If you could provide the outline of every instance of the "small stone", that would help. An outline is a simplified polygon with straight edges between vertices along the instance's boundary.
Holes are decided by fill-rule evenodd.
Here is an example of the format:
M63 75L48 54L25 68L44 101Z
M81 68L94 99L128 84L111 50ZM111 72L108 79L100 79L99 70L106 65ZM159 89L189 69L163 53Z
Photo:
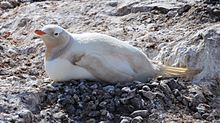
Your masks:
M138 117L133 118L131 122L132 123L142 123L143 119L141 116L136 116Z
M4 49L4 48L1 44L0 46L0 50L3 51Z
M103 91L104 90L109 93L110 93L114 92L115 88L114 86L110 85L103 87Z
M0 8L5 9L10 9L15 7L9 2L7 1L2 1L1 3L0 1Z
M191 8L191 6L190 5L186 5L182 7L177 10L178 15L180 15L180 16L184 13L190 10Z
M177 13L176 11L169 11L166 15L166 17L170 17L168 18L174 17L178 14Z
M214 109L210 114L210 116L217 117L219 117L220 119L220 110L216 109L218 110Z
M11 0L9 1L14 7L19 6L21 1L17 0Z
M88 120L87 119L86 123L96 123L96 120L93 118L92 118Z
M116 96L120 96L122 93L121 89L120 88L116 88L115 90L115 94Z
M199 111L198 112L202 114L203 113L209 112L208 111L210 107L210 106L206 104L201 103L195 108Z
M151 91L140 90L139 92L146 98L150 100L153 100L156 96L156 94Z
M123 119L119 122L122 123L130 123L130 120L127 119Z
M134 98L130 100L131 105L135 107L135 109L142 109L143 105L144 105L144 101L141 97L137 96L138 97L134 97Z
M98 111L93 111L89 113L88 116L91 117L96 117L100 115L100 112Z
M142 117L147 117L149 115L149 111L147 110L137 110L130 114L131 117L141 116Z
M65 113L61 112L56 112L58 113L53 114L53 117L57 119L61 119L61 118L65 117Z
M46 110L42 110L41 109L40 114L41 117L45 117L47 115L47 111Z
M191 105L192 99L191 97L183 96L179 96L177 97L178 101L182 102L185 106L191 106L192 104Z
M179 97L177 96L181 96L181 94L179 90L178 89L174 89L174 96Z
M5 112L5 110L1 105L0 108L0 112L3 112L1 113Z
M54 91L58 91L58 88L55 87L51 84L47 84L46 89L49 91L53 92Z
M31 111L26 109L23 109L19 112L18 113L19 117L23 119L25 123L32 123L33 117L33 115Z
M104 115L102 116L107 115L108 111L104 109L103 109L101 110L100 111L101 115Z
M112 15L121 16L129 14L131 10L130 9L127 5L125 5L117 7L117 9L115 13L112 13Z
M106 3L108 4L106 5L112 6L110 7L114 7L118 5L118 2L116 1L110 1Z
M124 121L129 121L129 122L130 123L130 122L132 119L131 117L126 116L122 116L120 117L123 121L123 119L127 119Z
M73 98L69 95L65 95L63 94L59 96L57 102L63 106L71 104L74 104L75 102Z
M80 82L79 87L80 91L81 89L82 91L87 89L87 87L85 85L83 81L81 82Z
M206 120L211 121L212 121L216 118L212 115L209 115L206 119Z
M202 114L202 118L204 119L208 119L206 118L211 114L207 113L203 113L205 114Z
M184 88L182 84L179 82L177 81L179 80L170 79L172 80L167 80L166 83L168 85L171 90L178 89L178 90L182 90Z
M98 87L98 85L96 84L94 84L89 88L93 89L97 89Z
M67 105L66 107L65 105L66 112L69 114L73 114L76 110L76 108L72 105ZM79 107L80 107L80 106L79 105Z
M206 99L202 93L198 92L197 94L193 95L192 100L192 105L195 107L201 103L205 103L206 101Z
M107 117L109 119L113 119L114 117L115 116L111 113L107 112L106 118Z
M84 102L89 102L91 98L89 98L91 97L87 95L83 95L82 100Z
M131 91L130 87L124 87L120 90L123 92L127 92L127 93L131 92Z
M107 102L105 101L103 101L98 105L103 108L106 107Z
M24 119L18 118L20 119L16 119L16 123L26 123Z
M130 99L131 98L121 98L119 99L122 104L128 104L128 103Z
M105 121L101 121L98 123L109 123L111 122L107 120Z
M152 89L158 86L160 84L157 82L153 82L148 84L147 85Z
M91 101L86 104L87 106L85 107L89 110L95 110L97 106L94 101Z
M74 94L73 97L73 98L76 102L80 102L80 99L78 95Z
M141 88L146 91L150 91L151 90L149 86L145 85Z
M207 4L213 4L214 5L220 3L220 1L216 0L204 0L204 3Z
M28 18L22 18L18 24L18 27L23 27L27 25L27 23L31 20Z
M134 83L136 88L140 89L146 84L144 83L139 81L135 81L132 83Z
M168 94L172 93L171 89L169 87L166 83L165 81L161 81L160 83L160 87L164 93L165 92L167 94Z
M200 113L197 112L193 114L193 117L197 119L202 119L202 117Z
M213 120L212 123L220 123L220 119L216 120Z

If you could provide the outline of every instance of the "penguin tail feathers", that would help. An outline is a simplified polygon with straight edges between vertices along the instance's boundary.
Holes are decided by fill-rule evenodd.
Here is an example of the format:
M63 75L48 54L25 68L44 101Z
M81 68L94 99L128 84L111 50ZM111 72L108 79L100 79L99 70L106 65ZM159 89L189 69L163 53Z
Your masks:
M186 68L176 67L174 67L163 65L160 66L161 75L165 77L183 77L190 78L197 74L201 72L201 70L194 70Z

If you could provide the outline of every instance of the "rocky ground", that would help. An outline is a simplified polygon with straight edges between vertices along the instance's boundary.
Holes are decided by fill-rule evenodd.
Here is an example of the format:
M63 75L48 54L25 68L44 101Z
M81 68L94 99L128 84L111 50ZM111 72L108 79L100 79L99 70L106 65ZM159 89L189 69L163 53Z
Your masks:
M103 122L139 123L152 122L207 122L220 123L220 115L220 50L220 16L219 1L211 0L201 1L197 0L193 1L181 0L183 1L134 0L61 0L63 1L14 0L0 1L0 87L0 121L22 123L43 122L86 122L90 123ZM81 80L65 82L52 82L48 77L44 71L43 61L45 49L42 41L33 35L33 31L40 28L46 24L58 24L73 33L90 32L97 32L104 33L128 42L137 47L142 48L151 59L168 65L202 69L202 72L191 80L185 80L178 78L157 78L144 82L139 82L111 84Z

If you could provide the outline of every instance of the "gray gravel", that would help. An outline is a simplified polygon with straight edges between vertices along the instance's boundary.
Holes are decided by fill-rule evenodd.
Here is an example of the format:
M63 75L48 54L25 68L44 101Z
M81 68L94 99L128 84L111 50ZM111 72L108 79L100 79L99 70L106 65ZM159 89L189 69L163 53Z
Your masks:
M103 83L82 81L59 82L50 84L44 87L41 91L40 97L41 101L38 105L40 104L39 113L41 115L35 114L35 118L36 118L42 122L49 122L53 121L64 122L111 122L119 122L124 123L129 122L134 123L149 122L154 120L159 122L163 119L170 116L165 113L168 112L173 115L178 112L179 116L184 116L184 114L192 115L194 118L206 121L218 120L220 118L218 113L214 110L212 104L214 95L210 92L211 93L205 93L201 87L193 85L193 86L188 82L179 79L169 78L171 79L153 80L146 82L137 82L137 81L130 83L119 83L115 85L107 85ZM32 114L26 111L19 114L24 117L22 117L31 119ZM179 85L179 89L177 88L173 88L167 83L172 83ZM145 92L148 92L148 95L155 95L147 97ZM160 115L164 115L162 119ZM148 91L145 90L147 86ZM166 89L169 89L168 93Z

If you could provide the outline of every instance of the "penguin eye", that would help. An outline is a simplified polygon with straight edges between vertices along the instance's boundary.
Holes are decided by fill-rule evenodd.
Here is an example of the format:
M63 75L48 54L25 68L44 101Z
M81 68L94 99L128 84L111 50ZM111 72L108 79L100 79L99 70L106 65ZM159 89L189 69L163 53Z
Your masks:
M58 33L54 33L55 36L58 36L60 34Z

